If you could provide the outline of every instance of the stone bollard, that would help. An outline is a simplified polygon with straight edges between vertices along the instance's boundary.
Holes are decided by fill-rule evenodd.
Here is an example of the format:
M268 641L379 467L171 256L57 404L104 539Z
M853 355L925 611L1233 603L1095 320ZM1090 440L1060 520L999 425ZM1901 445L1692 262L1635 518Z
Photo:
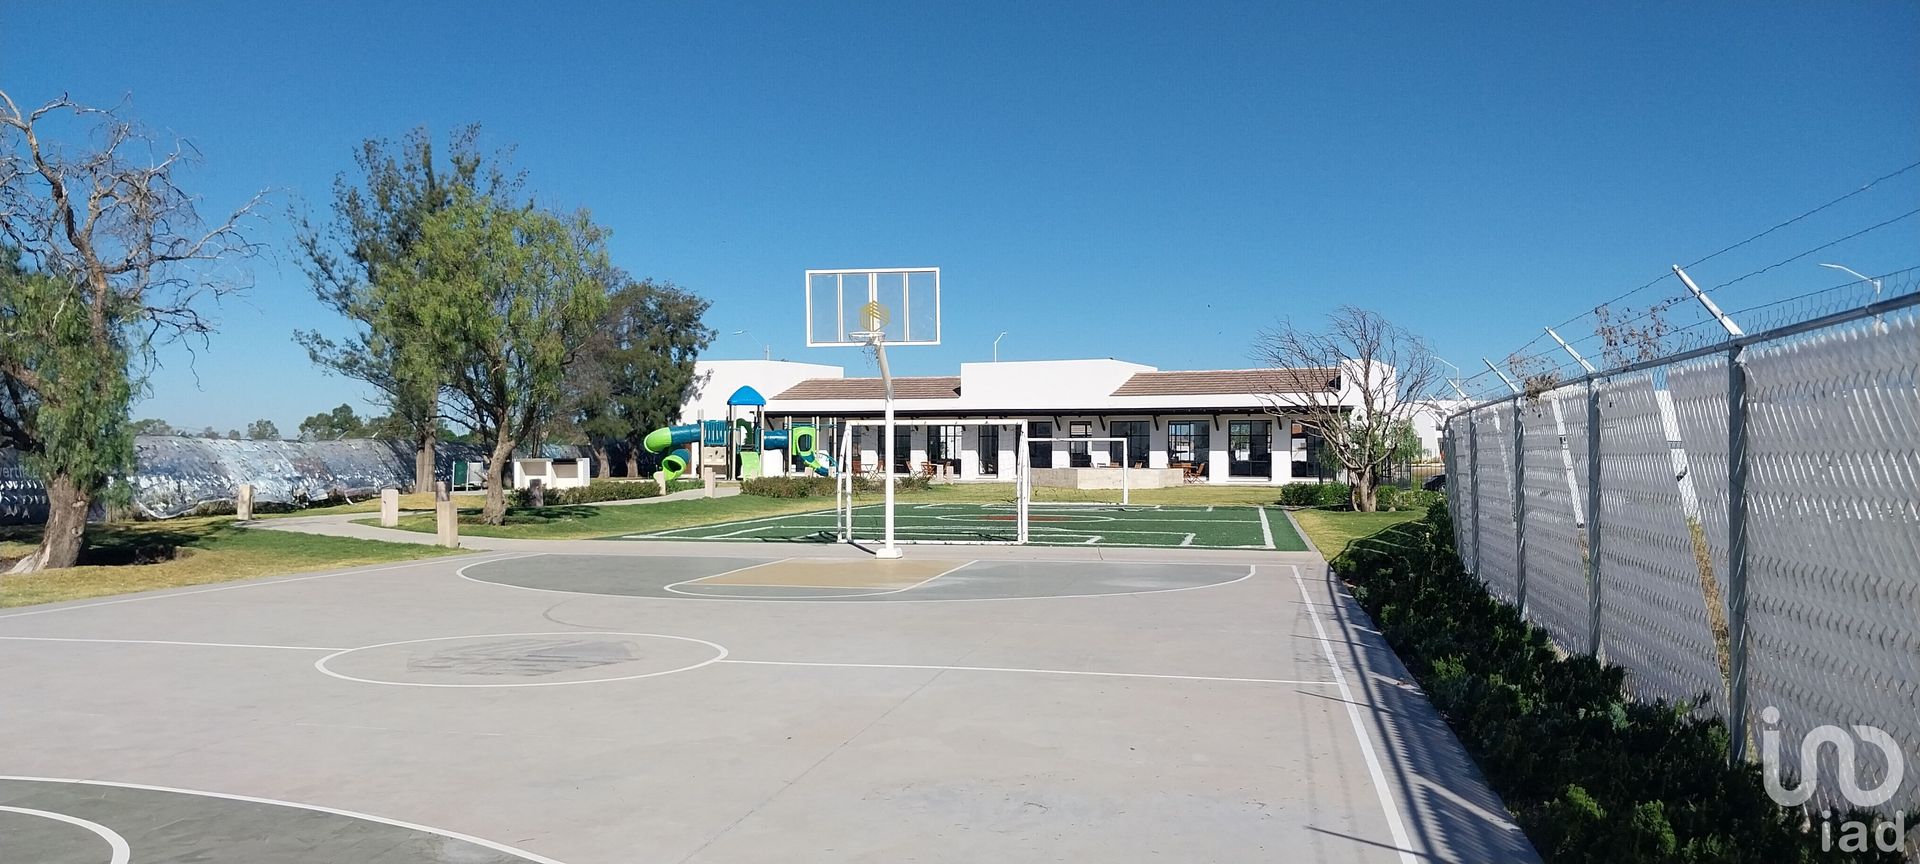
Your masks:
M394 488L388 488L381 491L381 508L380 523L382 527L392 528L397 527L399 520L399 490Z
M659 493L663 496L668 493L668 483L664 471L655 473L654 477L658 485Z
M534 508L541 508L545 507L544 494L544 482L538 478L529 480L528 497L529 505Z
M449 548L459 548L457 513L454 503L451 499L447 483L440 481L435 483L435 504L438 533L440 545Z
M704 484L704 497L710 499L716 497L717 483L717 475L715 471L712 467L704 467L702 470L702 477Z
M254 488L252 484L240 484L236 497L236 516L238 521L248 521L253 518L254 500Z

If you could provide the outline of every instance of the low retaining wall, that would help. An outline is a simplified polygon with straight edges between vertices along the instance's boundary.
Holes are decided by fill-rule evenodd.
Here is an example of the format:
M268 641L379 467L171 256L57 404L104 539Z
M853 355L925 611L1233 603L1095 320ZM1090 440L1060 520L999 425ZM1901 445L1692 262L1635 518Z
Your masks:
M1039 486L1078 489L1122 489L1122 469L1115 467L1101 468L1032 468L1032 485ZM1184 471L1177 469L1132 468L1126 471L1126 485L1131 489L1158 488L1180 486L1184 481Z

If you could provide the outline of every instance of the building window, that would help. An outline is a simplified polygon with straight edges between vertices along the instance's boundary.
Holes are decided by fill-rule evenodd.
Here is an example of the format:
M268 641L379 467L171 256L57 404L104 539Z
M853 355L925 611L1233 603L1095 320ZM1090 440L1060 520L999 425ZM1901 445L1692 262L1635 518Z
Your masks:
M1029 456L1031 468L1052 468L1052 441L1047 441L1029 443ZM1029 438L1052 438L1052 424L1045 422L1030 422L1026 425Z
M912 427L907 425L897 425L894 429L894 450L892 462L892 473L899 475L911 475L912 437Z
M1205 475L1210 452L1210 423L1206 421L1170 421L1168 425L1168 453L1169 467L1178 467L1188 469L1192 475Z
M1109 424L1111 437L1121 437L1126 439L1124 450L1118 441L1110 444L1112 464L1121 465L1123 458L1128 463L1128 467L1146 467L1149 463L1150 445L1150 425L1148 421L1140 420L1116 420Z
M960 471L963 427L956 425L937 425L928 427L927 450L927 459L936 469L957 476Z
M1271 466L1270 439L1272 423L1265 420L1231 420L1229 424L1229 477L1271 477Z
M1069 443L1069 457L1070 467L1080 468L1091 467L1092 461L1088 443ZM1087 421L1070 421L1068 437L1073 438L1091 438L1091 423Z
M1000 426L984 425L978 428L978 441L977 446L979 467L978 472L980 476L998 476L998 460L1000 433Z

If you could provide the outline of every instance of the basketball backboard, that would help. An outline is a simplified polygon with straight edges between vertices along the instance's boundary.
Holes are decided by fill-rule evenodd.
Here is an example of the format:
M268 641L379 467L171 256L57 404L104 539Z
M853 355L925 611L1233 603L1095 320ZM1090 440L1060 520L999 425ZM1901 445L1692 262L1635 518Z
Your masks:
M877 333L887 345L937 345L940 341L940 272L938 268L895 268L881 269L806 270L807 340L808 347L861 346L872 341L864 334Z

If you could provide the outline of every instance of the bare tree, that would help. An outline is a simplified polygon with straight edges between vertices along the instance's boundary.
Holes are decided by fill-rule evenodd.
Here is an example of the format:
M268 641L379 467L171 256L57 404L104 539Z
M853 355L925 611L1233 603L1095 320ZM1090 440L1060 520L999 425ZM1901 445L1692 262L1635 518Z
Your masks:
M165 142L110 109L89 108L64 96L24 112L9 95L0 91L0 244L14 263L0 277L0 400L0 443L20 449L25 465L48 488L49 514L41 545L12 568L15 573L74 565L82 548L88 508L130 467L133 453L127 410L142 372L151 368L156 343L213 332L203 306L208 299L245 287L233 274L213 273L210 264L253 254L257 248L239 229L261 202L259 195L209 228L195 212L195 198L176 183L176 173L192 152L184 142Z
M1343 305L1327 316L1324 330L1310 330L1286 320L1260 333L1254 353L1265 367L1253 383L1271 415L1296 422L1321 437L1352 485L1352 506L1359 511L1375 510L1375 491L1394 459L1402 457L1399 433L1408 427L1443 380L1437 359L1420 337L1371 311Z

